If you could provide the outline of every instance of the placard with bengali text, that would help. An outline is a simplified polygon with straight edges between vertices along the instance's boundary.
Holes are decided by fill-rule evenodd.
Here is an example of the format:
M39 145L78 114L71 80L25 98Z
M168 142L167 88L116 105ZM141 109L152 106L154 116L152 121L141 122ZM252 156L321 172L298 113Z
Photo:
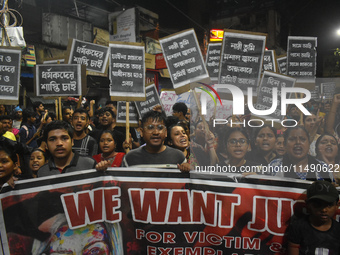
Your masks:
M167 37L163 38L159 40L160 42L173 85L173 86L177 93L182 93L189 90L189 84L198 81L209 78L209 75L205 65L195 32L192 28Z
M317 53L316 49L317 45L317 37L306 37L288 36L287 63L287 75L296 78L297 82L304 83L311 83L315 82L316 72L316 61Z
M109 48L105 46L100 45L82 41L76 39L70 40L69 46L68 64L78 64L85 65L87 70L96 72L101 73L105 73L107 66L109 54Z
M209 43L205 62L211 81L218 81L219 73L219 66L221 54L221 51L222 43Z
M36 65L35 70L35 91L36 96L52 97L61 96L79 96L84 94L82 90L86 88L86 80L84 77L84 72L85 66L77 64L56 64L46 65Z
M237 86L244 91L249 87L253 88L254 92L259 85L262 66L266 40L266 34L254 33L249 33L241 31L231 30L225 30L222 48L219 77L219 84L231 84Z
M17 103L19 99L19 91L20 77L21 55L21 50L5 48L0 48L0 99L8 103Z
M162 105L160 99L157 89L154 83L150 84L146 87L146 100L144 101L135 101L135 105L138 112L140 118L147 112L153 109L154 106L158 105Z
M145 101L145 50L144 46L140 43L125 43L115 42L109 44L110 50L109 72L110 86L110 95L112 100L121 101L121 100L128 101Z

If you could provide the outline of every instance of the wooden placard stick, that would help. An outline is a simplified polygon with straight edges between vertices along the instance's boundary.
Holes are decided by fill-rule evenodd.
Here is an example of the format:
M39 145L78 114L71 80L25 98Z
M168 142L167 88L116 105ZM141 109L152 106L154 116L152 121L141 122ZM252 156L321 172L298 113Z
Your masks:
M55 99L55 111L57 119L59 120L59 116L58 105L58 101L59 100Z
M129 142L130 138L129 122L129 103L130 102L126 101L126 141ZM126 152L127 154L129 151L129 149L127 149Z
M201 106L198 99L197 92L196 93L195 89L193 89L194 100L197 106L198 110L198 114L200 118L201 118L204 125L206 131L210 130L209 129L209 126L204 117L201 113Z
M59 112L58 110L59 114L59 120L63 120L62 115L62 110L61 97L58 97L59 106L58 104Z

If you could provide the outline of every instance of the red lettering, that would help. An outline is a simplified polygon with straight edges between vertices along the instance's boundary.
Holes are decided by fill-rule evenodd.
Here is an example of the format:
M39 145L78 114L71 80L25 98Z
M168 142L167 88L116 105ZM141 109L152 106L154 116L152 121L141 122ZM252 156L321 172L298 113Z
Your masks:
M241 247L241 237L235 237L235 249L240 249Z
M129 189L130 200L132 203L132 214L135 221L144 222L154 222L152 223L161 222L165 222L165 217L168 203L169 191L144 190L144 192L140 189ZM156 191L159 194L157 202L156 199ZM142 194L142 199L141 197Z
M175 243L174 238L176 237L175 233L171 232L164 232L163 235L163 243Z
M204 249L203 247L203 255L214 255L215 253L214 249L205 247Z
M148 232L146 235L147 242L148 241L152 243L157 243L161 241L162 240L162 236L157 232Z
M105 204L106 220L110 221L111 222L116 222L121 220L121 212L115 212L115 208L119 208L120 206L120 200L118 199L113 199L113 198L121 195L119 193L120 189L118 188L112 188L108 189L104 189L104 198Z
M234 237L228 236L223 236L223 238L225 241L225 247L227 248L231 248L232 242L234 239Z
M200 232L199 235L199 241L200 243L204 243L205 241L205 233L204 232Z
M168 222L191 222L189 203L189 198L188 200L189 195L188 191L174 191L172 196L172 200L169 215ZM181 220L178 219L181 218Z
M248 237L244 237L243 240L243 249L259 250L260 248L260 241L262 241L258 238L254 238L252 239Z
M193 210L193 222L201 223L206 223L207 225L211 225L215 226L216 222L215 221L215 194L213 193L209 193L207 191L205 200L204 195L205 193L196 191L192 191L193 197L193 208L195 208L195 210ZM203 213L204 218L204 222L202 221L201 217L201 213Z
M268 199L268 214L266 215L276 215L279 217L268 217L268 231L273 234L279 234L283 235L284 234L287 227L287 223L291 217L293 213L293 203L294 201L290 199Z
M233 207L240 204L239 199L240 201L240 196L238 195L228 195L216 194L216 200L221 201L221 206L219 214L220 215L219 222L220 220L219 226L229 227L233 227L234 213Z
M255 195L253 205L253 221L249 223L248 224L250 230L254 230L262 232L263 231L264 231L266 223L266 198L264 197L256 197Z
M221 237L215 234L209 234L206 236L207 242L208 242L213 245L219 245L223 242L222 241Z
M97 190L81 192L74 194L66 194L61 196L64 206L64 208L70 220L69 224L73 227L86 225L90 222L102 220L103 213L102 208L103 208L102 189ZM93 193L93 204L91 198L89 193ZM86 211L88 216L89 222L85 222L87 218Z
M158 250L161 252L160 255L169 255L169 252L173 249L171 248L163 248L159 247Z
M196 230L195 232L193 232L190 236L190 233L189 232L185 232L183 233L185 237L187 242L189 243L193 243L198 233Z
M157 251L156 248L157 247L147 246L147 254L150 255L156 255L157 254L156 251Z
M201 249L200 247L196 247L195 249L194 247L194 251L192 248L185 248L185 255L201 255Z
M173 254L176 255L183 255L184 253L183 252L183 248L174 248L173 250Z
M142 238L143 236L144 238L145 232L145 231L141 229L136 229L136 239L141 240Z

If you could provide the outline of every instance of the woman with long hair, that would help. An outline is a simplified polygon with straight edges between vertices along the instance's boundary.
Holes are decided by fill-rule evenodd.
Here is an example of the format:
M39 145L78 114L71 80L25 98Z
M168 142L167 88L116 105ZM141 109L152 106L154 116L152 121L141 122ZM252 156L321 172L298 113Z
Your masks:
M273 170L273 175L278 176L302 179L303 180L329 180L335 182L332 174L329 170L327 164L319 160L308 154L310 145L310 141L308 131L304 127L300 126L295 126L287 129L284 134L284 140L286 151L286 153L283 158L276 159L269 163Z

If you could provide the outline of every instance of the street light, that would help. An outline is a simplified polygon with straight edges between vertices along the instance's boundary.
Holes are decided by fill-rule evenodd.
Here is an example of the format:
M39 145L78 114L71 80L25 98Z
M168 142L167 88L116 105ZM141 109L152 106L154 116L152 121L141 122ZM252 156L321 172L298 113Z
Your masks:
M337 30L337 35L340 36L340 29Z

